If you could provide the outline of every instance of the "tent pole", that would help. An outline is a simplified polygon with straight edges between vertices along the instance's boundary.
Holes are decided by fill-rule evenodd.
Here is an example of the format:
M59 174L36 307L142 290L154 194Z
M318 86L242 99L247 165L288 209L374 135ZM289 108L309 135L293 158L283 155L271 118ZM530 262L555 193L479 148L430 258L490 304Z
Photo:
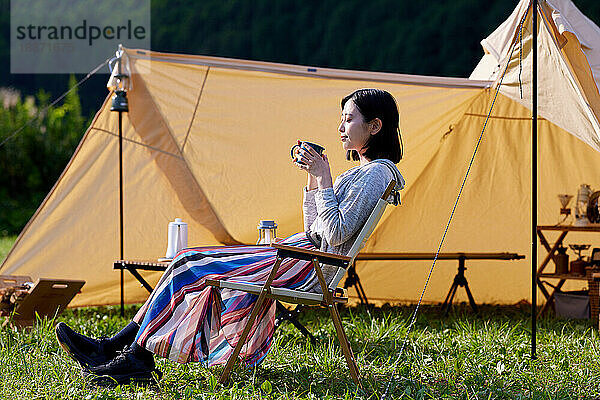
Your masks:
M538 16L537 12L538 8L538 0L533 0L533 12L532 16L533 36L532 51L533 49L532 70L533 89L532 94L532 193L532 219L531 242L532 297L531 320L531 356L532 360L536 360L536 334L537 298L537 213L538 207L537 184L538 163L537 154L538 149L537 114L537 106L538 84L537 80L538 48L538 30L537 26Z
M114 87L114 93L112 100L111 111L118 111L118 117L119 171L119 215L120 219L119 224L120 260L124 260L124 225L123 221L124 217L123 202L123 143L122 120L122 114L129 111L127 95L129 76L123 73L121 63L121 57L123 53L122 45L119 45L119 51L117 51L118 69L118 74L114 74L114 72L111 68L111 74L110 87ZM121 316L124 316L124 270L120 269L120 309ZM117 83L113 82L114 77Z
M122 111L119 110L118 113L119 118L118 123L119 127L119 189L120 203L119 207L120 215L120 260L124 260L123 231L123 184L122 141ZM121 294L120 303L120 310L121 316L124 316L124 271L122 268L120 271L120 296Z

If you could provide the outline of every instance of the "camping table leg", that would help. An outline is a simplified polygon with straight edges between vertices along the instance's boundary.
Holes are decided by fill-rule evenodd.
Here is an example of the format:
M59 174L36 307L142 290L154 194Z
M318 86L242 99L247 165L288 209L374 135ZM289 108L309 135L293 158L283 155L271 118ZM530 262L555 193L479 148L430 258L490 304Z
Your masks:
M560 280L556 286L553 290L546 302L538 314L538 316L544 315L542 314L547 311L549 307L553 304L554 299L554 295L556 291L559 291L566 281L565 279L560 279Z
M537 272L538 274L542 273L545 268L551 259L553 259L554 254L563 241L568 232L569 231L563 231L553 246L549 250L548 248L548 253L544 260L540 265ZM545 239L541 231L538 231L538 236L540 237L540 241L543 243L541 238L544 238L543 242L549 243Z
M125 267L142 285L150 294L153 290L152 286L139 274L136 269L128 267Z
M453 299L455 294L458 287L458 285L456 282L456 277L455 277L452 285L443 303L441 308L445 315L447 315L452 305Z
M476 313L478 312L478 308L476 304L473 296L469 288L468 284L465 279L465 286L464 286L471 306L473 311Z
M123 316L124 316L124 279L123 270L121 270L120 273L120 315Z
M539 229L537 232L540 242L547 251L548 252L549 252L551 251L551 247L541 231Z
M569 231L563 230L552 247L550 247L548 242L544 236L541 230L536 230L541 243L544 246L548 252L548 254L540 265L537 271L537 275L543 272L547 265L553 257L559 246L561 246L564 239ZM541 311L540 309L539 315L543 314L549 307L553 300L554 292L558 289L564 284L565 280L561 280L557 286L550 295L543 285L542 281L536 276L536 282L537 286L545 297L546 301ZM538 305L535 303L534 307Z
M347 275L346 279L344 283L344 288L349 288L354 286L358 296L360 303L364 305L369 305L368 300L365 292L358 275L355 269L356 262L347 270Z
M453 283L447 296L442 306L442 308L447 315L452 305L453 299L459 286L464 288L468 297L469 303L471 307L474 312L478 312L478 308L469 287L464 271L466 270L465 263L466 258L465 255L461 255L458 259L459 264L458 267L458 271L454 279Z
M543 285L543 282L539 279L536 280L539 287L547 302L550 299L551 295L546 289Z
M125 269L131 273L150 294L153 290L153 287L146 281L138 271L139 268L145 271L155 271L164 272L167 267L166 263L158 263L140 262L132 261L118 260L113 263L113 269L118 269L122 274ZM121 285L121 306L124 311L124 285Z

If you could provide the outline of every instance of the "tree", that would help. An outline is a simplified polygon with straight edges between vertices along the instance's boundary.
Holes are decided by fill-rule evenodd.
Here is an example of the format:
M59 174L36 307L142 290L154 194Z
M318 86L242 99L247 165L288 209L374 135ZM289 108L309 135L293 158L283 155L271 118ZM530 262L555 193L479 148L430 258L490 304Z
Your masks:
M82 115L81 106L77 89L72 90L66 97L64 103L60 106L49 107L49 94L41 90L35 98L27 97L23 100L18 92L4 89L0 91L0 97L3 103L0 109L0 143L22 127L22 130L4 143L0 148L0 223L0 235L15 234L22 229L56 181L65 167L82 136L85 128L89 122ZM69 87L76 85L75 77L71 76L69 80Z

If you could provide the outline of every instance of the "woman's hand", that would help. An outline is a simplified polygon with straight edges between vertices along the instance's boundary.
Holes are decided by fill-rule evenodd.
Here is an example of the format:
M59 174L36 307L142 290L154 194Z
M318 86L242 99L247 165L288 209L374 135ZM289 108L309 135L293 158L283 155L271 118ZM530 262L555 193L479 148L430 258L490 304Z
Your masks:
M327 155L323 154L323 156L319 155L311 146L303 144L299 150L297 159L294 163L301 169L306 170L309 174L309 185L308 189L311 190L311 182L316 180L317 188L322 189L332 187L332 181L329 163L328 160ZM311 179L312 176L315 179Z

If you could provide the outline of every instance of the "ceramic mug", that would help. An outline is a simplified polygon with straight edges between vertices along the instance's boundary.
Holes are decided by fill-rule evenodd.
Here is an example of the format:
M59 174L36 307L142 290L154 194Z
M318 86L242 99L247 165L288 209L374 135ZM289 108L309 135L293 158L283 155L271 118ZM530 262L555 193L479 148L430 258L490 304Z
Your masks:
M325 149L324 147L314 143L306 141L301 141L300 144L295 144L291 149L291 155L292 159L297 160L298 156L296 153L300 149L302 145L306 145L312 147L321 157ZM303 164L305 164L299 161L297 161L298 163Z

